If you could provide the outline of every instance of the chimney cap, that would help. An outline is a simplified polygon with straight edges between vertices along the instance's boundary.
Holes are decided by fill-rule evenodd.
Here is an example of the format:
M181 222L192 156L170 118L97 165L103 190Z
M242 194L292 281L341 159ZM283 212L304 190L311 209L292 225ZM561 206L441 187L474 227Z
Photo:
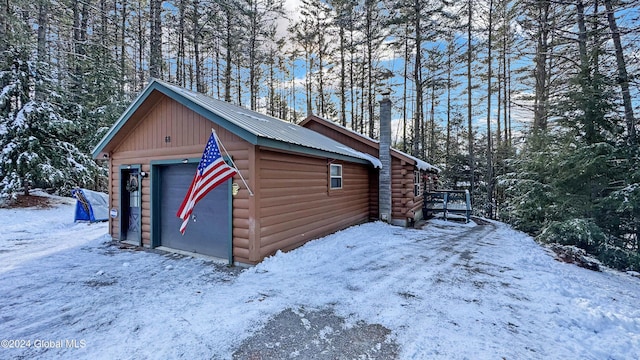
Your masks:
M388 98L391 93L391 89L389 88L385 88L381 90L380 93L383 97Z

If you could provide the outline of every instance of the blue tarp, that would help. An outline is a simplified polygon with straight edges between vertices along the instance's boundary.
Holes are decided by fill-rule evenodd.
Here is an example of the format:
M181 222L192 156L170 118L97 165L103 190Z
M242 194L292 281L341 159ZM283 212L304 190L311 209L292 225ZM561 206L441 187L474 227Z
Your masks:
M108 203L108 195L104 193L92 191L87 189L79 188L72 190L72 195L77 199L76 204L74 221L87 221L92 222L103 221L107 221L109 216Z

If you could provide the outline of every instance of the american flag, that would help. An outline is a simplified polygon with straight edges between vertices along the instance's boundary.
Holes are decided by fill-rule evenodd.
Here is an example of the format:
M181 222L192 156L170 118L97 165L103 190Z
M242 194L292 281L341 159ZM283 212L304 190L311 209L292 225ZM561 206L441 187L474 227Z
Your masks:
M197 168L196 174L184 199L176 215L184 221L180 227L180 231L183 235L190 217L197 202L201 200L207 193L236 174L237 170L227 165L221 155L216 138L215 133L212 133L206 145L203 155Z

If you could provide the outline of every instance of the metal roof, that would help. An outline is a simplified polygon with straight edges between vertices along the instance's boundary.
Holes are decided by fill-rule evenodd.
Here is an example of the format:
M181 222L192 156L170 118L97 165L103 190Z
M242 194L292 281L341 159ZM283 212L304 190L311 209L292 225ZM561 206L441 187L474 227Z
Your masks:
M302 122L303 123L307 121L314 120L317 122L321 121L326 124L330 124L347 132L353 135L354 137L369 141L379 146L379 140L374 139L367 136L342 125L336 122L321 117L314 115L309 117ZM424 171L433 171L437 173L441 172L441 169L427 162L395 148L391 148L391 151L402 155L409 159L414 160L417 168Z
M157 90L199 113L207 118L255 145L260 145L313 155L321 155L350 160L357 160L362 163L370 163L375 167L381 167L378 160L368 155L347 147L345 145L307 128L266 115L235 105L153 78L148 85L125 113L114 125L92 152L97 156L127 120L133 112L153 90Z

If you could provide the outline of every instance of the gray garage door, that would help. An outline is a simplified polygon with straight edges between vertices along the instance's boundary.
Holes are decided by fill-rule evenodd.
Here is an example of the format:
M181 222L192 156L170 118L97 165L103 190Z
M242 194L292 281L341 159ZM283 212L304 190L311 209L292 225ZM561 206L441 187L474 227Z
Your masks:
M231 180L228 180L208 193L203 199L198 202L193 211L194 220L190 221L183 236L179 231L182 221L176 215L194 176L198 164L180 164L164 166L160 168L161 182L160 200L161 208L160 245L171 248L228 259L231 243Z

